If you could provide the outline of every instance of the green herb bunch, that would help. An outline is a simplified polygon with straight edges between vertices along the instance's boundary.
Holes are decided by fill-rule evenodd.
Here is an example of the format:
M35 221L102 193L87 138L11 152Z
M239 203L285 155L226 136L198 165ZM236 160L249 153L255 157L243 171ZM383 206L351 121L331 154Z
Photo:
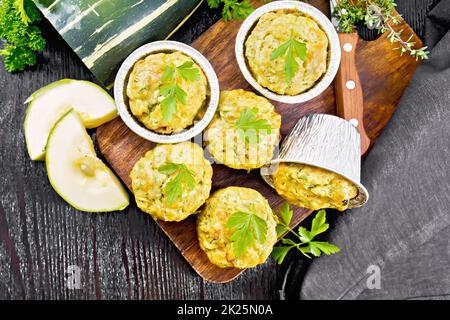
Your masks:
M340 251L338 247L327 242L319 241L315 241L315 237L329 229L329 225L326 221L326 215L325 210L320 210L316 215L312 222L311 230L309 231L303 227L299 227L297 232L290 228L293 212L285 202L280 213L280 220L276 227L278 239L288 232L294 235L298 238L297 242L288 238L281 239L282 245L274 247L271 254L275 261L280 265L290 250L295 248L308 258L312 256L320 257L322 253L328 255L336 253ZM254 213L238 211L232 214L228 219L226 223L226 227L233 230L231 237L235 256L239 258L245 253L247 249L255 244L255 240L262 245L266 240L268 227L266 221Z
M195 68L192 61L188 61L178 66L166 66L161 80L163 84L160 89L160 94L165 97L161 102L161 109L164 120L169 121L177 111L177 103L185 104L187 93L177 84L178 76L187 81L196 81L200 79L199 69Z
M415 42L411 41L412 35L405 40L401 37L404 30L396 31L392 26L400 24L400 15L393 13L397 3L392 0L340 0L336 6L332 14L337 19L339 30L343 32L352 32L357 23L365 23L368 28L373 29L377 29L381 33L389 32L388 37L391 43L400 44L395 49L401 50L401 54L408 53L417 59L428 59L429 53L426 46L421 48L415 48Z
M254 11L253 7L248 0L207 0L209 7L213 9L222 8L222 17L225 21L234 20L238 20L245 19L250 13Z
M14 72L22 71L28 66L33 66L36 62L36 52L41 51L45 48L45 40L42 36L40 31L36 24L41 18L40 13L31 0L2 0L0 7L0 38L5 40L3 42L3 47L0 51L0 55L4 56L4 65L7 71Z
M308 258L311 258L310 254L317 257L320 257L322 252L327 255L336 253L340 251L338 247L327 242L319 241L314 240L316 236L324 232L329 228L329 224L326 221L326 214L325 210L320 210L313 219L311 229L310 231L303 227L299 227L297 232L291 229L289 225L292 219L293 212L285 202L280 213L280 221L276 228L278 237L282 236L287 232L293 234L298 240L297 242L288 238L281 239L282 245L274 247L271 255L280 265L290 250L295 248Z

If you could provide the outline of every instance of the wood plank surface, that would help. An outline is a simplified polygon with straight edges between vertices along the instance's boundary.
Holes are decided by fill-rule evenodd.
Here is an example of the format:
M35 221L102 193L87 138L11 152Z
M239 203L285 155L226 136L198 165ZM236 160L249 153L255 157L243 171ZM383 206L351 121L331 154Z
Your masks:
M63 201L52 189L47 179L44 163L30 161L25 146L22 128L25 111L23 103L30 93L51 82L64 78L95 80L79 59L63 41L49 23L43 21L41 27L48 44L36 67L19 74L9 74L0 65L0 158L0 293L0 299L214 299L264 299L297 298L303 275L310 261L297 254L289 254L282 266L278 266L271 260L256 268L247 271L237 279L227 284L213 284L205 281L195 273L176 248L149 216L139 212L133 204L122 213L98 214L87 214L76 211ZM220 18L220 12L208 9L205 3L174 36L176 40L190 43ZM423 35L425 15L438 0L397 0L399 11L419 35ZM67 268L72 265L81 267L81 288L73 290L67 288ZM290 291L285 291L285 277L289 269ZM333 232L333 221L340 216L330 215L331 227L329 232ZM373 60L382 59L377 55Z
M400 57L398 51L393 51L386 33L375 41L367 42L360 39L356 48L357 69L360 76L364 94L364 123L370 139L374 142L380 134L391 116L417 65L417 60L406 55ZM253 90L240 73L235 57L234 50L235 38L241 24L240 21L227 22L219 21L191 44L207 57L214 68L219 79L221 90L242 89ZM102 126L97 129L97 142L103 155L126 185L131 189L129 174L133 166L154 144L143 139L132 132L119 118ZM198 274L208 281L221 283L231 281L243 271L232 267L223 269L211 264L206 255L198 245L196 229L196 216L194 215L179 223L156 221ZM223 165L213 164L213 183L212 192L226 186L238 186L256 189L267 198L272 208L277 212L284 201L272 188L267 185L259 175L259 169L250 172L234 170ZM281 130L283 139L301 117L310 113L324 113L335 114L335 99L332 85L326 91L316 98L306 103L293 105L274 102L277 112L282 115L282 125ZM312 212L303 208L295 208L291 226L296 226ZM413 36L412 40L421 46L421 41L410 27L402 20L397 29L404 29L404 34ZM327 14L329 10L328 1L317 0L309 2ZM256 0L255 5L261 5Z

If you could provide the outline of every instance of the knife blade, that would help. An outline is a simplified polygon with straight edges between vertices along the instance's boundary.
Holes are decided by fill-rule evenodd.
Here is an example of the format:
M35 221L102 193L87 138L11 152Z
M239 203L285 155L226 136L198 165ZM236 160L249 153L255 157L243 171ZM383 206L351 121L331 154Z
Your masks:
M364 155L368 150L370 146L370 140L364 127L364 120L363 93L358 73L356 67L356 50L359 37L356 31L349 33L339 32L339 26L338 19L332 15L337 4L338 0L330 0L331 21L337 30L341 48L341 63L334 82L336 101L336 109L337 115L349 121L358 128L361 138L361 154Z

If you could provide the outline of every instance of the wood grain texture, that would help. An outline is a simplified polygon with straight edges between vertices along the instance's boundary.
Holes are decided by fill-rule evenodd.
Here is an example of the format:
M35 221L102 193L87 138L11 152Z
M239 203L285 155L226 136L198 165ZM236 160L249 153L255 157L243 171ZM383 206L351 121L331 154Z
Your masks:
M350 33L338 33L342 54L341 63L334 82L336 110L336 114L342 118L349 120L356 119L358 123L357 127L360 133L361 139L361 154L364 155L368 150L370 146L370 140L364 126L364 105L362 88L356 65L357 46L359 37L357 31ZM347 88L347 81L352 81L354 88Z
M374 142L390 118L417 65L416 60L406 55L399 58L398 51L393 51L386 34L370 43L354 38L357 52L356 67L362 78L365 105L364 120L370 137ZM218 75L221 90L240 89L252 90L241 74L234 55L234 46L235 38L241 24L239 21L229 22L219 21L191 44L207 57ZM97 129L97 142L103 155L131 191L129 174L135 162L151 148L153 144L137 136L119 118L102 126ZM206 255L199 247L196 229L196 216L191 216L184 221L176 223L157 221L159 225L198 274L207 281L219 283L231 281L243 271L232 268L221 269L210 263ZM226 186L238 186L256 189L264 195L277 213L284 201L273 189L267 185L259 175L259 169L250 172L233 170L222 165L213 164L213 181L212 192ZM303 104L291 105L274 102L277 112L282 115L281 136L285 137L300 118L309 113L324 113L335 114L335 102L333 86L330 86L325 92L313 100ZM356 116L362 123L363 117L355 112L362 112L362 105L357 109L346 108L354 102L343 98L351 98L350 94L341 97L343 103L348 105L344 108L348 116ZM312 212L303 208L295 208L291 226L296 226ZM403 20L398 27L404 29L404 34L411 34L419 47L422 42ZM326 14L329 10L327 1L318 0L310 2ZM349 68L341 73L341 80L348 76L355 77L357 69L353 68L353 74ZM384 59L373 59L375 52ZM386 94L386 85L389 89L390 94ZM358 96L361 104L364 97ZM379 84L383 79L385 86ZM346 61L355 64L351 59ZM259 1L253 3L260 5Z
M0 156L2 160L0 164L0 299L231 299L275 299L295 297L298 292L284 292L284 276L292 263L302 264L304 270L310 262L294 254L289 255L282 266L278 266L271 260L254 269L248 270L233 282L219 285L206 282L196 274L152 219L138 211L133 203L125 212L105 214L87 214L76 211L63 201L52 189L47 179L44 164L30 161L26 151L22 128L25 111L24 101L32 92L49 83L64 78L94 80L88 70L48 23L44 21L40 26L48 43L46 50L39 58L38 66L21 74L9 74L0 66ZM190 43L220 17L220 12L208 9L204 4L197 13L173 36L176 40ZM399 10L419 35L423 33L424 17L436 0L397 0ZM69 264L81 267L81 289L69 290L66 286L66 271ZM301 285L303 272L298 272L294 278L298 289ZM331 221L339 216L330 215Z

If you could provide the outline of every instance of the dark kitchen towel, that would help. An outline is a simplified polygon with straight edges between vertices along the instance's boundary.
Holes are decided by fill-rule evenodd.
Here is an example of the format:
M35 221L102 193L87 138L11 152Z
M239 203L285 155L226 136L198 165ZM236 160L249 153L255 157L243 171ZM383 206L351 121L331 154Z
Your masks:
M397 110L384 133L364 162L362 172L363 183L369 191L371 198L365 207L349 211L336 219L336 224L330 232L329 241L339 246L342 250L339 254L321 257L313 262L307 271L301 286L299 297L303 299L381 299L450 298L450 118L450 0L443 0L432 10L427 18L425 40L432 52L429 60L420 65Z

